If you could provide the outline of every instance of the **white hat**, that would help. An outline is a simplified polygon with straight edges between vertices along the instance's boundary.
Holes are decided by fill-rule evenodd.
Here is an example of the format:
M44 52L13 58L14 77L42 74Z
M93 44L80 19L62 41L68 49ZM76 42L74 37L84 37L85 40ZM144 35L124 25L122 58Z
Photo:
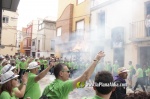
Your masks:
M3 74L9 71L11 71L15 69L16 67L9 64L5 65L1 70L2 75Z
M38 57L34 59L40 59Z
M6 72L6 73L1 75L1 79L0 84L3 84L13 79L18 77L20 75L16 75L11 71L10 71Z
M33 69L39 67L40 67L37 62L31 62L30 64L29 62L28 69Z
M2 55L0 55L0 58L6 58Z
M120 67L119 69L118 67L118 74L125 72L126 72L130 71L124 67Z
M27 60L24 58L20 59L23 60Z

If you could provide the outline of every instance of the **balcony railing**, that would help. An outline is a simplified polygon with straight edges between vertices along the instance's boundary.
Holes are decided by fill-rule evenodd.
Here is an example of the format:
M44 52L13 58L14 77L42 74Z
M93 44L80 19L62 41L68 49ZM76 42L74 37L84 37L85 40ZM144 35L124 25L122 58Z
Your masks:
M135 41L142 41L149 40L150 38L150 27L147 27L146 24L145 20L141 20L143 21L132 22L130 25L130 34L131 32L130 36L130 40Z
M105 6L114 2L118 1L120 0L91 0L91 8L96 8L94 7L101 6L99 7Z

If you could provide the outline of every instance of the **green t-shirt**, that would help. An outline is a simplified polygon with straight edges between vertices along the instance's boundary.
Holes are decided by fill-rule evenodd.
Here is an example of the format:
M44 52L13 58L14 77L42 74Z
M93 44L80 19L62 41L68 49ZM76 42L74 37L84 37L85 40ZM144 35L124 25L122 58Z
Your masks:
M20 69L26 69L27 62L20 62Z
M43 65L44 64L44 60L42 59L40 60L38 61L40 61L40 65Z
M73 81L72 80L68 80L64 82L64 81L57 79L55 79L54 82L53 82L44 89L43 94L44 95L45 95L51 99L68 99L68 95L70 91L71 92L73 89Z
M44 69L48 67L48 61L46 60L44 60Z
M7 91L3 91L0 95L0 99L18 99L13 96L10 96L10 95Z
M103 68L107 71L110 71L111 73L111 68L110 64L105 64L107 65Z
M143 77L143 70L140 68L137 69L138 77L139 78Z
M14 92L17 90L19 90L18 87L14 87L16 88L13 88L13 93L12 94L14 98L15 96L15 99L20 99L16 97Z
M28 73L28 80L25 93L27 94L24 95L24 99L27 99L25 98L30 97L32 99L39 99L41 95L40 87L38 82L35 82L35 77L38 76L32 73Z
M20 64L21 61L18 59L16 59L16 64Z
M115 64L111 67L113 68L113 72L118 73L118 71L119 65Z
M147 77L150 72L150 69L149 68L145 70L146 75Z
M0 65L0 75L2 73L1 70L1 69L4 67Z
M133 68L134 70L134 68L131 64L129 68L129 69L131 73Z
M99 96L95 95L94 97L88 98L85 97L81 99L105 99Z

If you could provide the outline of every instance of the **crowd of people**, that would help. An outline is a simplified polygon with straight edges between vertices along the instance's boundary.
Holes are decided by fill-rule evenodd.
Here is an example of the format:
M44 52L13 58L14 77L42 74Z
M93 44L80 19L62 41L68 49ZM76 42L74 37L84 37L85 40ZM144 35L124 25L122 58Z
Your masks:
M113 65L109 62L110 61L106 62L103 67L99 62L105 55L105 53L101 51L100 51L96 56L91 62L87 61L78 62L74 61L61 60L61 59L55 57L45 58L41 57L39 58L35 58L23 56L13 56L5 55L7 56L0 55L0 99L68 99L68 94L76 88L81 88L85 87L86 81L90 79L93 74L95 74L94 77L94 84L93 88L95 91L95 96L83 99L150 99L150 94L146 92L143 81L145 80L146 82L146 87L147 87L149 83L149 79L150 71L149 67L146 69L144 71L138 63L135 68L132 64L132 61L129 61L129 68L119 66L117 61L115 61ZM43 92L41 92L39 83L37 82L39 81L46 76L49 71L51 73L50 74L54 75L56 79L51 83L47 85ZM135 93L127 94L126 91L127 85L126 79L129 80L129 85L132 85L132 78L137 76L137 80L135 85L132 89ZM137 89L138 84L142 86L143 92L136 92L136 87ZM79 75L72 77L74 73L78 71L79 70L83 71L82 72L77 74Z

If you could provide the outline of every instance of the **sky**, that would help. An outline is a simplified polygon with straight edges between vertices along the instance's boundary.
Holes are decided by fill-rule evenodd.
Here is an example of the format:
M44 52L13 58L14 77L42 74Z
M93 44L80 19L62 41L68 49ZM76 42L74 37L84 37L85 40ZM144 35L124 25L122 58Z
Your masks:
M28 23L29 23L33 20L39 18L39 19L47 17L51 17L53 19L51 20L56 19L57 19L58 5L58 0L20 0L20 2L18 6L18 15L19 13L18 20L18 25L17 29L20 30L22 30L22 27L26 27Z

